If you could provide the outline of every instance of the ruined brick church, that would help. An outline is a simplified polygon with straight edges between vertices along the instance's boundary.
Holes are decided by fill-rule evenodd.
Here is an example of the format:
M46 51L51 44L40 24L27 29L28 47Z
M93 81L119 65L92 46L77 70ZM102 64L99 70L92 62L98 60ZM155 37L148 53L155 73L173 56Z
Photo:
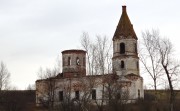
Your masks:
M113 49L112 66L112 70L113 68L112 74L96 75L90 75L86 74L86 51L77 49L67 50L62 51L62 73L54 77L49 78L36 81L36 105L39 106L41 105L43 101L53 101L54 105L68 100L76 100L87 99L92 102L99 101L103 99L107 101L109 95L113 95L111 97L122 99L127 99L129 102L134 101L140 98L144 98L143 79L140 75L139 66L139 60L137 46L137 41L138 39L129 18L126 10L126 6L122 6L122 14L112 39L113 41ZM127 94L126 98L121 97L123 92ZM103 102L106 104L106 101Z

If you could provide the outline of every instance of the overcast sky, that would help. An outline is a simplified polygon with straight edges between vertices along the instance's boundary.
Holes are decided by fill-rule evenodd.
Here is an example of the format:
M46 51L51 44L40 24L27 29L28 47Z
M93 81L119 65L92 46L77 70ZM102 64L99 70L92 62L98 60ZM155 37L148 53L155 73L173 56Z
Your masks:
M37 72L40 67L46 68L47 67L53 67L53 66L58 55L61 55L61 51L68 49L80 48L80 37L84 31L89 33L92 38L95 38L96 35L105 35L111 39L113 35L121 15L122 9L122 5L124 5L124 1L120 0L0 0L0 61L2 61L6 64L8 68L11 73L11 84L19 88L19 89L23 89L29 85L27 84L34 84L37 77ZM179 49L180 45L179 40L180 42L180 1L178 0L126 0L125 3L127 7L127 11L136 33L139 39L141 36L141 32L151 28L159 29L161 35L168 37L173 43L175 47L177 57L180 57L180 51Z

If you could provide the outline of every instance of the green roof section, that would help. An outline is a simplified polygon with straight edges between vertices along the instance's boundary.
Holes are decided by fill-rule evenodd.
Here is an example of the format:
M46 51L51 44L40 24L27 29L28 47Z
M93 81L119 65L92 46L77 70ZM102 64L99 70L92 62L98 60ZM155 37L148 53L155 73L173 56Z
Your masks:
M132 38L137 39L136 33L135 32L133 28L133 25L132 25L127 13L126 8L126 6L122 6L122 14L120 19L118 25L114 34L113 40L118 39L131 39Z

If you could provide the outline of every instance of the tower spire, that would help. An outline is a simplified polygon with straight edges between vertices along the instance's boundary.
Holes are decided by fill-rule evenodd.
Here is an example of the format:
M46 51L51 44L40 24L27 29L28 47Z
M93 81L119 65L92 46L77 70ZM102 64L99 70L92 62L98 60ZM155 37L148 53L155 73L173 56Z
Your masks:
M122 14L118 24L116 30L114 34L113 40L117 39L126 38L132 38L137 39L137 37L133 28L133 25L132 25L127 13L126 8L126 7L124 4L122 7Z

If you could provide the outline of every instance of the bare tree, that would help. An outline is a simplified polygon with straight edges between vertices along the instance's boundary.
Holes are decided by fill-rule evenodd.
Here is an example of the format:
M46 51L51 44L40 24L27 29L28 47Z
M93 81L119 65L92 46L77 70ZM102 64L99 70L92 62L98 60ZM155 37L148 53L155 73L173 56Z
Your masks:
M45 70L41 67L40 67L38 72L37 73L38 78L41 79L45 79L57 76L58 72L56 68L52 69L46 68Z
M89 37L88 33L83 33L83 35L81 39L81 43L83 47L86 51L87 53L88 65L89 69L88 69L90 74L93 75L104 75L111 72L111 65L112 67L110 60L111 62L112 55L111 51L112 47L111 42L109 42L106 36L102 37L100 36L96 36L96 41L94 42L91 41ZM101 102L96 102L99 107L98 107L100 111L103 110L103 106L105 101L104 95L105 91L105 84L102 84L102 97Z
M160 79L160 75L161 77L163 73L162 72L161 61L160 61L161 59L159 55L159 52L157 48L158 47L158 43L157 41L159 38L159 32L155 30L152 30L151 32L147 30L148 31L142 32L143 43L140 55L140 60L142 63L144 67L146 72L149 74L153 81L153 86L155 90L155 92L156 94L157 84L158 86L157 82L158 84L158 79Z
M91 47L91 42L90 42L88 33L84 32L83 33L83 34L81 38L81 43L82 47L86 50L87 57L88 71L89 74L93 74L93 72L91 72L91 65L92 63L93 65L93 61L91 64L91 58L93 55L89 53L92 52L89 50L93 48L89 48Z
M27 90L35 90L36 88L35 89L35 84L29 84L26 89Z
M5 64L1 61L0 66L0 90L8 89L9 85L10 74Z
M109 77L108 77L106 81L105 92L105 98L106 98L109 111L125 111L125 106L128 102L129 98L129 90L130 82L124 82L118 81L118 77L119 78L117 75L113 75L113 77L112 75L110 80Z
M96 63L98 67L99 65L100 72L99 74L103 75L103 74L107 73L112 69L108 67L112 66L110 65L112 64L108 61L110 61L112 57L111 54L112 54L111 51L112 47L110 42L108 40L106 36L102 37L101 36L97 36L97 40L96 47L97 53L96 58L97 56Z
M36 91L42 96L40 96L37 98L44 107L48 108L49 111L52 111L54 106L55 94L55 92L58 87L56 84L55 78L57 74L57 70L55 69L52 70L50 69L43 70L41 67L38 74L40 78L40 80L36 81ZM38 81L40 81L40 84L38 84Z
M146 33L143 33L143 37L145 46L147 52L142 54L145 55L147 54L147 57L149 57L150 62L145 61L147 60L146 56L141 56L141 60L145 68L150 75L153 79L154 83L154 87L156 90L157 81L158 77L159 77L163 74L164 77L166 75L169 85L170 91L170 111L173 111L173 106L175 98L173 83L177 77L178 72L179 74L179 64L176 63L173 54L173 48L172 44L168 39L162 38L160 37L158 32L154 30L153 30L151 34L148 30ZM149 65L150 63L150 67ZM174 77L175 75L176 77Z
M58 55L55 61L54 71L55 69L57 73L58 74L62 72L62 64L61 57L62 56Z
M174 81L177 76L178 72L179 74L179 69L180 65L175 62L175 59L172 59L175 57L171 54L173 54L173 48L172 44L169 40L164 38L165 39L160 39L158 42L158 48L161 60L161 64L167 77L169 85L170 91L170 111L173 111L174 107L175 96L173 84ZM175 78L172 76L176 76Z
M81 42L82 48L86 51L87 55L88 73L90 75L98 75L108 73L112 72L111 71L111 61L112 55L111 55L112 50L112 46L110 41L108 40L106 36L100 37L102 36L96 36L96 40L91 40L88 33L84 32L81 38Z
M83 79L81 78L77 81L79 81L79 89L81 93L81 97L79 99L75 99L77 105L75 106L78 106L77 111L89 111L90 109L90 107L92 99L91 96L92 98L92 90L95 86L96 84L96 80L94 76L90 76L88 77Z
M63 111L89 111L93 109L90 107L92 104L92 98L91 100L92 94L92 90L94 87L96 83L96 81L95 76L87 76L89 77L81 78L67 78L62 81L59 85L60 91L59 105L59 109ZM79 95L73 96L72 94L76 92L77 90L78 94Z

